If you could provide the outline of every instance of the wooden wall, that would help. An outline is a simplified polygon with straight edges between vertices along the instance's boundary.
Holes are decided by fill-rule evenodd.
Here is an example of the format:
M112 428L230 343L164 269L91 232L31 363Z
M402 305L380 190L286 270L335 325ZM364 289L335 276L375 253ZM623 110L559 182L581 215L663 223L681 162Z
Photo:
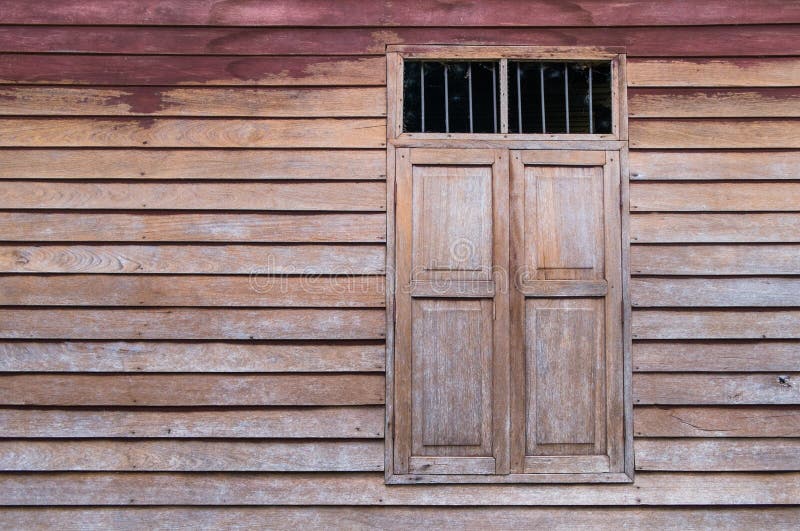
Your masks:
M488 1L430 2L140 0L35 2L0 0L0 505L0 518L9 527L44 527L61 522L96 527L245 524L286 526L463 525L494 520L499 525L664 525L741 527L796 524L800 487L800 2L771 0L754 5L746 0L611 2ZM463 43L624 46L628 52L636 480L633 485L453 486L384 486L383 477L385 202L385 43ZM460 506L604 506L591 508L454 508ZM331 281L335 273L354 273L347 281Z

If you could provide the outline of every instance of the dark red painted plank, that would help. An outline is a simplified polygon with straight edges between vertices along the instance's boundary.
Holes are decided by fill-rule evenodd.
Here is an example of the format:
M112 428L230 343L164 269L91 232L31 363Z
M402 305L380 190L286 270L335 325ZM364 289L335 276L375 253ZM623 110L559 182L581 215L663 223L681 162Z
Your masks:
M641 0L636 2L604 0L469 0L447 1L413 0L69 0L52 1L0 0L0 21L9 24L79 24L269 26L563 26L638 26L800 22L800 3L789 0Z
M94 27L34 27L16 26L0 27L0 52L38 52L133 54L232 55L345 55L384 54L386 44L414 44L437 43L469 44L573 45L625 47L630 56L703 56L782 55L800 54L800 25L744 26L621 28L551 28L533 29L511 28L367 28L256 28Z
M276 85L385 85L385 59L381 57L235 57L211 56L138 56L59 55L0 55L0 83L90 84L99 85Z

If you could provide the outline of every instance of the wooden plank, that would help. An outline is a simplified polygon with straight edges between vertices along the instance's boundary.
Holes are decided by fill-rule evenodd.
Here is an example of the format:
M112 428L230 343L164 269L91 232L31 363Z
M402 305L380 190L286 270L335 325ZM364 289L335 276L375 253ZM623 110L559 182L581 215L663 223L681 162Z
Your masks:
M737 58L659 59L629 59L628 64L627 76L629 87L790 87L800 85L800 58L794 57L774 58Z
M149 56L48 54L34 55L5 54L0 61L0 83L15 84L100 85L171 85L324 86L356 85L361 86L380 86L385 84L386 62L384 57L284 56L267 57L263 56Z
M712 182L705 183L633 182L631 186L630 207L631 211L742 211L800 211L800 182L785 183L777 182L743 183L739 182L727 183Z
M636 466L637 470L680 471L784 471L800 469L800 439L637 439L635 443Z
M668 407L645 406L637 407L634 422L636 437L800 437L800 408L787 406L755 407L736 406L732 407Z
M107 118L8 118L0 122L0 146L19 147L149 147L302 148L377 148L385 146L385 119L251 119Z
M340 343L328 341L324 343L274 342L251 343L227 342L171 342L117 341L113 342L59 341L0 341L0 371L11 372L315 372L384 371L384 345L379 343Z
M385 184L381 182L329 182L307 183L290 182L270 183L152 183L108 183L57 183L25 180L27 181L0 181L0 209L51 209L162 210L234 210L285 211L386 211L386 195Z
M251 441L182 441L168 440L146 441L96 441L91 440L63 441L0 440L0 471L55 471L64 470L87 471L178 471L207 472L218 471L261 472L378 471L383 469L382 446L381 441L325 441L303 442Z
M800 378L799 373L767 374L727 374L667 373L636 373L633 378L634 403L639 404L718 405L744 405L748 404L781 405L793 405L800 404L800 388L796 383Z
M633 484L599 486L595 485L529 485L522 489L517 485L497 485L489 488L479 485L423 485L407 486L385 485L383 475L378 473L328 474L322 473L267 474L119 473L64 473L47 474L7 473L0 475L0 505L165 505L349 505L491 506L524 505L567 505L571 506L604 505L681 505L685 506L795 504L799 501L800 473L638 473ZM465 514L472 509L457 508Z
M303 339L382 339L385 334L384 312L379 309L214 309L210 308L140 309L26 309L0 309L0 337L12 339L172 339L259 339L280 340Z
M631 168L631 180L769 180L796 179L795 169L800 162L800 151L674 151L637 151L630 152Z
M115 214L55 213L1 212L0 217L0 229L6 242L19 241L62 242L66 241L107 242L283 242L381 242L385 240L386 218L384 214L333 214L311 213L307 214L259 213L222 214L218 213L170 213Z
M14 508L0 509L0 518L13 529L46 529L58 527L67 521L82 529L157 529L161 526L225 529L237 526L254 529L269 521L270 527L289 529L306 528L310 522L322 529L345 528L349 529L370 528L383 529L420 527L434 529L456 528L467 529L479 527L488 521L497 528L514 529L530 527L565 531L583 527L597 529L654 528L692 529L713 528L729 529L790 528L797 522L798 509L791 507L733 508L602 508L506 507L499 509L480 507L425 508L421 507L386 508L382 507L221 507L61 508Z
M384 403L384 378L382 374L335 374L315 375L281 374L259 375L164 374L132 375L69 375L22 374L0 376L0 403L8 405L62 406L196 406L376 405Z
M675 371L688 372L701 371L720 372L791 371L800 365L800 343L793 341L726 341L722 342L672 341L639 341L633 345L633 359L634 371Z
M386 115L386 96L383 87L263 88L228 88L112 87L74 87L0 86L0 115L79 115L116 116L147 115L172 116L279 117L379 117Z
M638 310L633 312L633 339L787 339L800 338L800 310L765 310L757 311L735 310Z
M0 164L0 177L7 179L157 179L268 180L272 179L289 180L385 180L386 170L384 150L230 150L188 149L175 150L85 149L6 149Z
M631 270L633 274L667 275L790 275L800 271L800 246L794 245L633 245L631 249Z
M629 116L635 118L720 118L743 117L800 117L800 89L796 88L726 89L659 89L637 88L629 91Z
M255 274L259 275L280 274L382 274L385 270L385 247L381 245L251 245L64 245L55 244L37 245L7 245L0 245L0 273L73 273L200 274Z
M755 243L760 242L769 243L800 242L800 215L795 213L699 214L669 214L652 213L631 215L631 243Z
M378 406L356 407L248 408L226 409L174 409L170 410L130 409L103 410L70 408L66 409L0 409L0 431L5 438L84 438L88 437L123 438L338 438L360 439L383 437L383 408Z
M709 307L763 307L800 306L800 279L794 278L722 278L704 277L702 278L635 278L631 280L632 303L634 307L690 307L694 306Z
M630 144L632 148L689 148L800 148L800 120L786 119L782 120L742 119L632 119L629 123Z

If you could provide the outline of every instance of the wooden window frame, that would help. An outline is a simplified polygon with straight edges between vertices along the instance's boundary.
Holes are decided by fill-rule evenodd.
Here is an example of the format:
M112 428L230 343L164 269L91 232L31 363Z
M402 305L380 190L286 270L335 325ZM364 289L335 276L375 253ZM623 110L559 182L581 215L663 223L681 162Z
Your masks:
M389 484L482 483L528 484L547 483L631 483L634 477L631 339L631 310L629 290L630 271L628 138L626 81L625 72L626 57L623 48L568 47L425 45L387 45L387 197L386 350L385 482ZM475 476L398 473L395 466L394 383L396 303L395 299L396 281L396 153L403 148L440 148L538 150L556 151L563 150L602 151L616 154L619 168L620 263L621 279L622 400L623 462L620 472L602 473L533 473ZM406 133L402 132L403 60L407 59L493 60L502 59L573 61L610 60L612 74L612 134ZM507 118L507 98L501 98L501 117Z

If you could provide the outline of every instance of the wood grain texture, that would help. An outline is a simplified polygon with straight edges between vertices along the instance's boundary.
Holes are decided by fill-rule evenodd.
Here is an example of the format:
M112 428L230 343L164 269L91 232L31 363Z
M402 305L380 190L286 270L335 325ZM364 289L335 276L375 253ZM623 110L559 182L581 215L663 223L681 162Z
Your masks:
M635 436L640 437L800 437L800 408L788 406L773 406L767 407L745 406L721 407L641 406L636 408L634 422Z
M779 243L800 242L800 215L795 213L777 214L766 213L712 214L635 214L631 216L631 243Z
M3 54L0 63L0 82L12 84L99 85L170 85L297 86L385 85L386 62L384 57L280 56L273 57L257 56L150 56L45 54L39 55L23 55Z
M643 151L637 150L630 153L631 172L630 176L632 181L643 180L770 180L797 179L796 168L800 161L800 151Z
M634 119L629 121L629 134L631 148L683 148L687 149L702 148L800 148L800 120L787 119L781 120L743 119L698 119L683 120L655 119Z
M384 379L382 374L307 375L303 374L239 375L186 374L180 375L161 374L157 375L95 375L79 374L73 375L17 374L0 376L0 403L7 405L62 406L213 406L379 405L384 403Z
M635 118L721 118L744 117L800 117L800 89L794 88L728 89L642 89L630 89L628 102L629 116Z
M630 187L630 211L696 211L700 212L723 211L729 212L766 211L800 211L800 182L784 183L767 182L751 183L729 182L691 183L633 182Z
M655 59L632 59L628 61L627 81L630 87L791 87L800 85L800 59L792 56L782 58L749 58Z
M352 372L384 370L384 345L374 342L258 342L201 342L193 341L167 342L125 341L7 341L0 343L0 371L13 372L273 372Z
M763 310L759 311L745 310L638 310L633 312L633 339L791 339L800 337L800 310Z
M0 181L0 209L68 209L72 210L93 209L118 210L239 210L282 211L382 211L386 209L385 185L379 182L259 183L157 183L149 182L57 183L25 180L27 181Z
M631 274L660 275L792 275L800 271L800 245L750 245L738 244L734 245L635 245L631 247Z
M266 339L270 340L293 339L381 339L384 335L384 313L378 309L256 309L167 308L163 309L48 309L44 311L37 309L0 309L0 337L23 339L222 339L235 340Z
M800 362L800 342L794 341L717 341L713 342L693 341L639 341L633 344L633 371L670 371L693 372L699 371L720 372L790 371L797 367Z
M631 280L632 306L637 307L775 307L800 306L800 279L794 278L728 278L697 277L693 278L635 278Z
M312 442L232 441L182 441L168 440L146 441L60 441L0 440L0 471L53 471L60 470L101 471L181 471L204 472L221 471L300 472L339 471L377 471L383 468L381 441L318 441Z
M247 438L299 438L308 439L331 438L366 439L383 437L383 408L378 406L342 407L250 408L223 409L219 408L195 408L160 410L140 409L108 409L104 410L71 408L55 409L0 409L0 427L4 438L83 438L90 437L113 438L224 438L228 439Z
M85 245L73 244L21 245L0 245L0 273L48 273L169 274L236 274L259 275L282 274L381 274L385 272L385 248L378 245L234 245L228 244L206 245Z
M385 146L385 120L381 119L263 119L245 119L111 118L9 118L0 122L0 146L15 147L156 147L294 148L377 148Z
M709 438L705 439L637 439L635 443L636 463L637 470L681 471L781 471L796 470L800 468L800 439L729 439Z
M6 149L0 164L0 177L7 179L128 179L147 180L151 179L232 180L323 180L385 180L386 169L385 156L382 150L259 150L183 149L179 150L85 149L40 149Z
M6 241L97 242L221 242L381 242L385 240L385 214L325 214L321 213L293 214L274 213L268 214L244 213L234 215L221 213L160 213L138 214L32 213L18 213L2 212L0 216L0 229Z
M271 88L182 88L160 87L126 87L116 88L74 87L0 86L0 115L81 115L114 116L156 115L160 116L281 117L376 117L386 116L386 96L383 87L338 88L334 87L304 88L279 87Z
M796 373L761 374L718 374L664 373L638 373L633 376L633 395L635 404L688 405L800 405L800 389L797 384L800 374Z

